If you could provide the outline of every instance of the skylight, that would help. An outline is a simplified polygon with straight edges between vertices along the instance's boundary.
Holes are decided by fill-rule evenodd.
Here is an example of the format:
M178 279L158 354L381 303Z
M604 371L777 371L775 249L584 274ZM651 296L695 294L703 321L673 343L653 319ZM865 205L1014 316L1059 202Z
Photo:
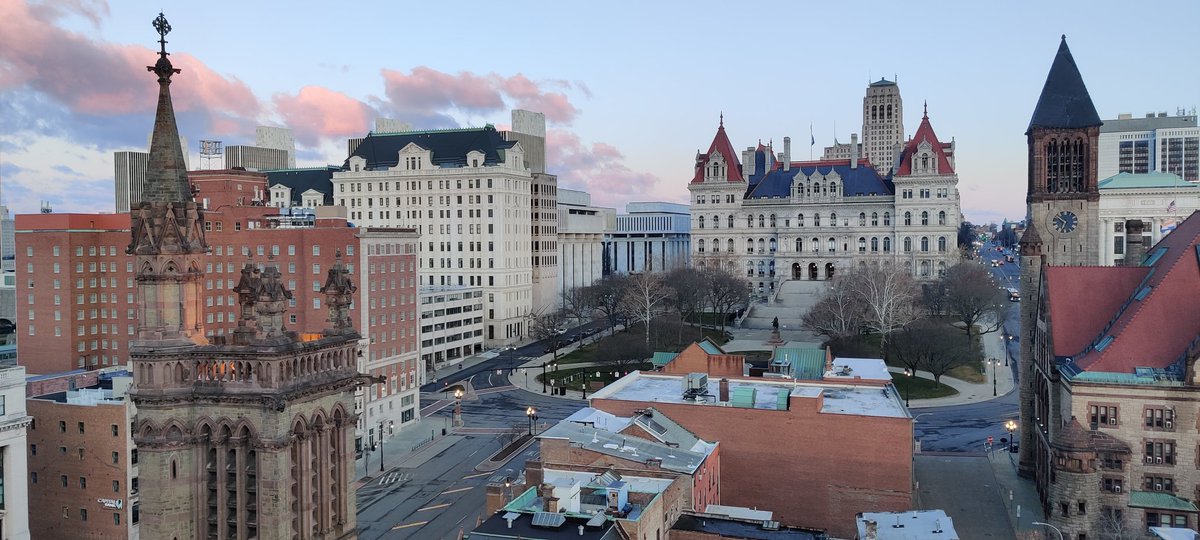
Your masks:
M1164 247L1160 247L1151 252L1142 264L1142 266L1154 266L1157 261L1166 253L1167 249Z
M1134 300L1140 301L1144 299L1151 291L1153 287L1145 286L1138 290L1134 297Z
M1113 336L1109 335L1103 338L1095 347L1095 350L1099 352L1103 351L1106 347L1110 345L1114 340Z

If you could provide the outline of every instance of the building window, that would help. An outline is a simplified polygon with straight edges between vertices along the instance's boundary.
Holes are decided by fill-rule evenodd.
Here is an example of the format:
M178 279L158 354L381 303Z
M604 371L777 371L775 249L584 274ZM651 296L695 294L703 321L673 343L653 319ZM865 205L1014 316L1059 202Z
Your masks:
M1120 493L1124 487L1122 478L1104 477L1102 484L1103 491L1116 493Z
M119 436L119 429L118 425L114 424L112 424L111 426L110 424L111 435L115 437Z
M88 519L88 513L87 509L80 508L80 520L86 522Z
M64 421L60 421L58 422L59 426L59 432L61 433L65 433L66 431L66 422Z
M1146 429L1172 431L1174 430L1174 413L1173 409L1165 408L1145 408L1145 419L1144 424Z
M912 219L911 212L906 211L904 214L904 225L909 226L907 225L911 225Z
M1147 440L1145 443L1145 461L1147 464L1168 465L1173 465L1175 462L1174 448L1174 441L1167 441Z
M1118 423L1118 410L1116 406L1106 405L1092 405L1089 409L1089 419L1091 427L1097 427L1116 426Z
M1144 489L1147 491L1159 491L1174 492L1173 478L1168 476L1144 476Z
M79 480L79 485L81 489L86 489L87 487L87 482L86 477L80 477Z

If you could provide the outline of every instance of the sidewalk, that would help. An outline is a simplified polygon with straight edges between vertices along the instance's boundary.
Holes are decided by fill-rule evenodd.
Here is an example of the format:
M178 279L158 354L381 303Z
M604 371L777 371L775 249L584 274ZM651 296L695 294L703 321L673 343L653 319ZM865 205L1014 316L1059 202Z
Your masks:
M543 365L552 361L555 356L552 352L529 361L515 369L509 378L511 384L518 388L534 393L542 393L546 391L543 395L557 398L575 400L585 400L581 391L567 390L565 395L553 395L549 393L549 385L543 385L536 380L536 376L542 373ZM604 330L592 337L577 341L560 349L556 355L560 357L594 341L609 335L609 330ZM564 364L560 365L560 369L567 369L583 367L592 367L602 364L595 362L582 362L584 363ZM552 372L552 369L547 366L546 371L548 378ZM616 326L620 329L621 325Z
M942 407L987 401L1005 396L1014 390L1013 365L1004 365L1005 351L1001 333L997 331L980 336L985 359L999 359L1002 363L994 368L985 365L987 372L987 381L983 383L971 383L943 375L941 382L957 390L958 394L942 398L922 399L912 399L910 408ZM932 374L924 371L918 371L919 376L933 380ZM889 371L896 373L903 373L903 368L889 367ZM995 377L995 397L993 393L993 377Z
M1003 446L988 454L998 485L1012 528L1017 532L1039 529L1031 523L1045 520L1036 488L1032 480L1019 477L1017 471L1017 454L1008 452Z

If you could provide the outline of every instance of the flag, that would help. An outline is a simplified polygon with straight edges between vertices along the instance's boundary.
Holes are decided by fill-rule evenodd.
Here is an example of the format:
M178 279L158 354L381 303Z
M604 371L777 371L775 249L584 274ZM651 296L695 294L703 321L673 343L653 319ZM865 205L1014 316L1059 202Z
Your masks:
M810 146L815 146L815 137L813 134L812 125L810 122Z
M1169 212L1173 213L1177 211L1177 207L1176 202L1175 200L1172 200L1169 204L1166 211Z

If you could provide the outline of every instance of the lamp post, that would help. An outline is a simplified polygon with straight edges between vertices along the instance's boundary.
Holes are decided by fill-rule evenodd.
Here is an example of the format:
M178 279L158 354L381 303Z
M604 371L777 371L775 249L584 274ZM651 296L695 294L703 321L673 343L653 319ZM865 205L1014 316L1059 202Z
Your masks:
M453 427L461 427L464 425L462 417L462 411L461 407L463 394L463 390L459 388L456 389L454 394L455 398L455 405L453 423Z
M380 471L381 473L385 471L384 466L384 441L385 437L384 426L384 422L380 420L379 425L380 440L379 438L380 462ZM391 434L394 429L394 421L389 421L387 434Z
M1005 422L1005 427L1009 434L1008 452L1012 453L1013 438L1013 434L1017 427L1017 423L1011 419Z
M993 381L993 395L994 397L998 395L997 388L997 367L1000 363L999 359L994 359L994 358L987 361L992 365L993 369L992 377Z
M526 414L529 420L529 435L532 435L534 424L538 418L536 409L531 406L526 409Z
M547 386L546 371L548 363L544 362L542 366L543 372L543 393L547 393Z
M587 386L587 370L585 369L580 372L583 379L582 384L582 399L586 400Z
M1055 526L1048 523L1042 522L1033 522L1030 524L1037 526L1043 526L1048 527L1054 531L1058 535L1059 540L1063 540L1063 535L1061 531Z
M904 375L906 376L905 393L905 406L908 407L909 405L909 399L911 386L912 382L912 378L915 374L915 371L905 368L904 371Z

